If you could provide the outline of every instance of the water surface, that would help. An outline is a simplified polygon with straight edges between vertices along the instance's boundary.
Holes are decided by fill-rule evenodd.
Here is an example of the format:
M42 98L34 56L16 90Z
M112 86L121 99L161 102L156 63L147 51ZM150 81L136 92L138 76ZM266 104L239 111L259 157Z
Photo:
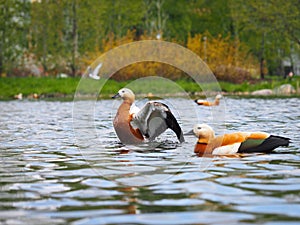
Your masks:
M139 224L287 224L300 224L300 119L298 98L276 99L249 99L228 97L222 102L222 106L214 111L208 108L195 106L191 100L179 98L165 100L173 109L174 114L179 118L184 132L188 132L197 121L210 123L219 134L225 131L237 131L258 130L292 138L292 142L289 148L278 148L275 154L257 154L201 158L194 155L193 150L196 138L192 136L186 136L186 142L182 144L177 143L175 135L171 132L167 132L155 143L147 143L140 146L124 146L119 143L112 126L112 119L120 101L104 100L96 102L84 101L75 103L78 114L73 114L74 102L20 101L0 102L0 130L1 134L0 143L1 148L0 187L0 221L4 224L118 224L122 223ZM139 100L141 105L145 100Z

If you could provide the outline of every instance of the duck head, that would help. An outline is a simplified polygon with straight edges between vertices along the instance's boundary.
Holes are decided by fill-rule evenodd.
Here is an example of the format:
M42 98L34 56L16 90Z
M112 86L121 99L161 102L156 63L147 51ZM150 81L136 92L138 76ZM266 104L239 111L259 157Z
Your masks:
M220 94L218 94L218 96L217 94L215 98L217 99L221 99L223 96Z
M211 139L215 138L215 134L213 130L209 125L205 124L196 124L193 129L194 134L198 137L201 142L208 143Z
M127 88L123 88L119 90L117 94L112 97L112 98L116 99L114 98L121 98L125 101L127 101L131 103L133 103L135 101L135 97L134 93L129 89Z

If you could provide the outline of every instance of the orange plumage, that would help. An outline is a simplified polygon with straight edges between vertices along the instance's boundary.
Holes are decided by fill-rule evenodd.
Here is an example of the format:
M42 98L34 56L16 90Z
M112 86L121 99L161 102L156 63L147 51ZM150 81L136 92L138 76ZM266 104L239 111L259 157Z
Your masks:
M210 106L216 106L220 104L220 99L223 97L219 94L214 98L216 99L212 102L208 102L210 101L200 99L196 100L195 99L195 103L199 104L197 105Z
M194 126L194 132L198 138L198 141L193 151L199 155L210 154L222 154L220 155L228 154L243 153L260 152L264 152L268 153L280 146L288 146L289 142L289 138L271 135L267 133L261 132L237 132L223 135L215 137L214 132L211 127L205 124L200 124Z
M144 138L140 130L139 129L135 129L131 126L130 121L132 120L133 116L133 114L131 114L130 113L128 122L129 124L131 133L137 138L142 141L144 140Z

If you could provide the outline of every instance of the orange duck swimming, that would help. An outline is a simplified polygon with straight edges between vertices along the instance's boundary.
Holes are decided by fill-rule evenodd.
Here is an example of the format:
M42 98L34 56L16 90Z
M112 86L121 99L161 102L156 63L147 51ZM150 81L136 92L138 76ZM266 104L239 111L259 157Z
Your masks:
M220 104L220 100L222 97L222 95L218 94L215 98L214 102L210 102L206 100L199 99L195 100L195 103L199 105L208 106L216 106Z
M201 156L205 154L222 155L227 155L239 153L255 153L253 152L269 153L279 146L288 146L290 141L289 138L279 136L271 135L267 133L263 132L238 132L226 134L219 136L215 136L213 129L209 125L205 124L196 124L193 130L194 134L199 138L195 146L194 152Z

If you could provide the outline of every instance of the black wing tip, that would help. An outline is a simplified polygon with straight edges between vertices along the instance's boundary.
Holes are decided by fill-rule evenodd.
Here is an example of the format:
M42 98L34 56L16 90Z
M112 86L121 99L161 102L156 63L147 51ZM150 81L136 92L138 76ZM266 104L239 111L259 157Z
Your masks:
M184 142L185 141L182 130L176 119L172 113L170 112L172 111L167 111L166 114L167 114L166 123L168 127L168 128L172 129L175 133L180 143Z
M281 146L285 146L288 147L291 142L291 139L286 137L278 136L274 135L270 135L266 140L272 140L276 141L276 144L277 142L279 146L277 147Z
M166 119L166 123L168 127L168 128L172 129L175 133L180 143L183 143L185 141L183 133L181 128L176 119L172 113L169 107L164 103L156 101L152 102L156 105L160 105L165 107L168 110L165 110L167 116Z
M259 145L258 146L243 150L244 151L239 151L239 153L252 153L257 152L266 153L270 153L275 149L282 146L283 147L288 147L290 142L290 138L283 137L281 136L271 135L267 138Z
M180 143L186 142L185 141L182 131L179 139Z

